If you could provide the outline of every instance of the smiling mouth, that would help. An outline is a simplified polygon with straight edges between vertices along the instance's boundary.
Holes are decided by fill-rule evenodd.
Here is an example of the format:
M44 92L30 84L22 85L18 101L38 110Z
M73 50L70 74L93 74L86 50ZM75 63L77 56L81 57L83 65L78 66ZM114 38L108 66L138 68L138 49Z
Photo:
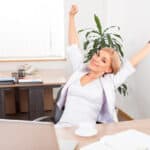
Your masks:
M92 60L92 64L97 67L100 65L96 62L97 61Z

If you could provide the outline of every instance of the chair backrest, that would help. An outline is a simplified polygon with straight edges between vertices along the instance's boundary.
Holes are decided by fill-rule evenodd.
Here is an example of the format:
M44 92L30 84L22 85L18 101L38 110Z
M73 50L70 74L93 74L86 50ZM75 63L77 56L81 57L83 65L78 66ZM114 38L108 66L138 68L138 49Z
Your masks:
M61 87L58 92L56 98L54 106L54 108L51 113L52 114L48 116L44 116L34 119L34 121L49 121L55 123L57 123L61 117L63 112L63 110L60 110L58 106L56 105L58 100L59 100L61 93L61 91L63 87Z
M61 87L58 92L57 95L55 102L55 105L54 110L52 114L54 118L53 119L54 123L57 123L60 119L62 115L63 111L64 110L59 109L59 108L56 104L60 97L62 89L64 88L62 87Z

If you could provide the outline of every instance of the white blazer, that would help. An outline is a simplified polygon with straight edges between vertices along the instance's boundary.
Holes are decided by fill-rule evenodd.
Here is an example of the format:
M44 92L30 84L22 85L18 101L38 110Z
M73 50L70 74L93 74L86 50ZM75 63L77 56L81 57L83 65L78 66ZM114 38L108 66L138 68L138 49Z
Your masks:
M115 98L116 100L115 93L116 89L123 83L124 83L127 78L132 74L135 72L135 68L131 65L129 61L125 60L121 68L117 74L107 74L103 76L105 77L101 77L102 87L103 85L104 97L104 103L101 110L100 111L98 116L97 121L102 122L111 122L118 121L117 116L115 109ZM60 98L57 103L57 105L61 110L65 104L67 94L67 91L70 85L77 79L80 72L81 71L87 66L83 65L83 61L82 57L81 52L77 45L72 45L67 48L69 58L72 64L72 65L74 72L63 88L61 93Z

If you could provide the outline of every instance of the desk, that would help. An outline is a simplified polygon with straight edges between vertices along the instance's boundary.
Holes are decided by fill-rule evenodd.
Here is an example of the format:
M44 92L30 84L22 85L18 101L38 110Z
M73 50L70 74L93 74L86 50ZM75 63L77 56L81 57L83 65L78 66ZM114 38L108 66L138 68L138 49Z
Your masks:
M38 71L35 75L25 77L28 79L42 79L43 83L44 84L16 84L4 85L0 85L0 118L5 118L5 101L4 92L13 88L18 88L20 89L27 88L29 92L28 91L29 103L28 107L29 111L29 119L32 120L43 115L44 114L43 103L43 92L45 87L49 87L51 88L58 87L65 83L67 79L66 80L66 76L64 70L56 70L52 69L54 70L42 70ZM11 72L1 72L0 75L0 77L7 77L11 76Z
M57 128L56 130L57 136L63 139L66 139L75 140L79 143L76 150L80 150L78 149L86 145L97 141L101 138L106 135L110 135L118 132L130 129L135 129L142 132L149 134L150 134L150 119L142 119L144 120L139 120L127 121L115 123L105 124L99 124L97 125L98 133L96 136L84 138L85 137L80 137L74 134L75 128Z
M11 147L11 149L13 149L11 146L15 143L16 143L15 148L20 150L27 150L25 149L32 150L48 150L50 146L51 141L50 138L54 132L51 127L50 123L46 123L46 122L43 123L27 121L26 122L20 121L18 122L10 120L2 120L0 119L0 145L2 149L2 146L8 145L7 147ZM141 120L137 120L121 122L116 123L100 124L97 125L98 133L96 136L83 138L83 137L76 136L74 133L75 128L70 127L68 128L56 128L56 134L59 139L65 140L76 140L78 143L76 150L79 150L81 147L91 143L97 141L101 138L106 135L110 135L118 132L130 129L135 129L139 131L141 131L150 135L150 119L145 119ZM33 149L33 145L38 145L35 149L35 146ZM47 149L43 146L48 145ZM30 147L31 148L26 148L26 146ZM8 139L9 141L11 143L8 143ZM54 139L55 137L51 138ZM19 144L19 145L16 144L20 143ZM13 138L12 140L10 139ZM56 149L51 149L54 150Z

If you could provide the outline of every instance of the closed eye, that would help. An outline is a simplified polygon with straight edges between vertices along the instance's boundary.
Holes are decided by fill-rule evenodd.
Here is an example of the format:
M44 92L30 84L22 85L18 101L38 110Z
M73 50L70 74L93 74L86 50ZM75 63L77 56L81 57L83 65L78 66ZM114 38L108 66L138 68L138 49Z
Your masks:
M105 63L106 63L106 59L104 58L102 58L102 62Z

